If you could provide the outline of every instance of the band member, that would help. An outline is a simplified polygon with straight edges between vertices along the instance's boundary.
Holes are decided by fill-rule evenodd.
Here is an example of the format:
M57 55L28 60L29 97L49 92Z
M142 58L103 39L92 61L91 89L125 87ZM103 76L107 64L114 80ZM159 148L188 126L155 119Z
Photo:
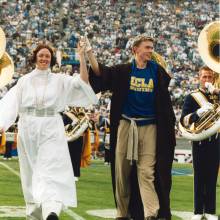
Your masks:
M78 179L80 176L80 172L81 158L83 147L83 136L80 136L79 138L71 142L68 142L68 146L70 154L72 164L75 178L75 181L78 181Z
M84 168L88 167L91 163L92 150L91 137L90 128L88 127L84 133L83 138L83 146L81 160L81 167Z
M17 143L17 123L16 125L17 120L16 118L16 122L10 127L6 133L6 137L5 152L3 156L3 159L6 160L11 160L12 156L12 152L14 148L15 150Z
M68 141L68 145L71 161L75 178L76 181L78 181L78 179L80 176L80 170L81 158L83 146L83 132L82 135L77 138L77 139L72 141ZM65 111L63 115L62 113L63 122L64 120L64 125L70 124L73 123L73 120L65 114ZM77 115L77 112L74 113Z
M130 215L135 220L162 218L167 220L171 220L170 204L171 176L171 169L174 156L175 136L175 116L172 107L168 88L170 77L162 67L150 59L153 51L154 41L152 38L141 35L135 38L132 47L134 58L132 62L130 63L107 67L97 62L88 41L86 50L91 65L90 74L90 83L96 92L109 90L113 93L111 101L110 119L111 123L110 128L111 166L113 186L117 209L117 215L116 219L129 219Z
M90 139L92 151L92 157L93 159L97 159L97 153L99 150L100 141L99 140L99 131L97 127L97 114L94 112L90 114L90 119L89 121L90 125L89 127Z
M101 110L102 112L102 116L101 114L99 118L99 122L98 126L100 131L103 132L103 140L104 156L104 164L106 165L110 165L110 122L109 115L106 110Z
M103 120L104 126L103 124L104 132L104 138L103 136L104 146L105 151L104 158L104 163L107 165L111 164L110 163L110 120L108 115L106 116L108 117Z
M216 211L216 188L218 172L219 160L219 153L220 139L218 133L202 141L193 141L192 144L193 164L194 174L194 216L192 216L192 220L199 220L203 218L203 214L209 220L216 220L219 218L214 215ZM212 85L214 78L214 73L208 66L203 66L199 71L199 77L200 87L198 91L193 92L187 96L186 96L183 108L181 119L182 124L186 127L188 127L194 122L198 121L199 118L212 108L212 104L219 103L219 99L217 94L213 94L218 92Z
M84 55L84 48L78 45L78 49L80 64L80 75L74 78L63 74L55 74L50 71L50 67L55 64L55 59L53 51L48 45L39 44L33 53L32 62L36 64L36 68L28 74L20 78L18 82L4 97L0 103L0 131L7 130L19 114L18 129L18 151L20 166L20 170L22 187L26 204L26 218L32 220L57 220L62 209L69 206L76 207L77 203L74 176L72 170L71 162L65 135L64 125L60 114L66 106L81 106L85 107L97 102L96 96L88 84L88 75Z

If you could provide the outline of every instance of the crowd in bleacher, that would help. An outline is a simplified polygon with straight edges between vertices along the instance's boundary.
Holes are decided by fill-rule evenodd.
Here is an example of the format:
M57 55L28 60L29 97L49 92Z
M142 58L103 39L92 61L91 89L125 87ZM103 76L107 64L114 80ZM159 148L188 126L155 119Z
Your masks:
M110 65L127 62L131 57L131 52L129 46L129 39L139 34L144 33L155 38L156 40L155 50L163 56L167 62L169 71L174 75L170 85L170 90L177 118L179 118L184 97L190 91L198 87L198 82L195 78L197 72L202 63L197 50L197 40L201 29L208 23L219 18L219 8L217 0L183 1L175 0L155 0L143 1L139 0L135 1L128 0L93 0L89 1L85 0L20 0L12 1L0 0L0 13L1 17L0 26L5 32L7 39L7 51L13 59L15 64L15 72L14 79L10 85L0 90L0 99L5 94L10 86L21 76L29 71L28 56L39 41L49 41L54 48L74 48L80 35L87 35L96 54L100 62ZM110 98L106 96L100 100L100 105L107 106ZM62 66L62 72L69 72L68 68ZM73 72L77 72L75 68Z

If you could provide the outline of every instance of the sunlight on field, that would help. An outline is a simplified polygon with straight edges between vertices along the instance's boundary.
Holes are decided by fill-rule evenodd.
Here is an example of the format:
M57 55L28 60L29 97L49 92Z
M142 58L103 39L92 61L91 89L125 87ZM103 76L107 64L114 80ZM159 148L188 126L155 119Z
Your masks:
M78 208L72 209L68 212L62 214L61 220L77 219L86 220L100 220L104 218L96 217L102 215L109 216L113 216L114 203L111 186L110 171L109 166L104 166L103 161L94 161L90 167L82 169L82 174L80 179L77 183ZM24 202L19 177L1 165L3 163L10 167L15 172L19 173L18 160L4 161L0 159L0 174L1 178L0 185L0 219L5 220L24 220ZM174 171L173 184L171 195L171 204L173 212L176 215L181 216L182 214L175 211L186 211L185 215L191 215L193 204L193 177L189 174L192 172L192 168L191 164L180 164L174 163L173 170L178 171L176 176ZM218 206L218 213L220 213L220 188L218 184L217 192L218 198L217 208ZM179 220L180 218L173 216L172 220ZM95 213L94 217L94 210L98 210ZM182 175L185 171L186 175ZM177 174L181 172L181 175ZM110 220L111 218L105 218ZM71 217L71 215L76 217Z

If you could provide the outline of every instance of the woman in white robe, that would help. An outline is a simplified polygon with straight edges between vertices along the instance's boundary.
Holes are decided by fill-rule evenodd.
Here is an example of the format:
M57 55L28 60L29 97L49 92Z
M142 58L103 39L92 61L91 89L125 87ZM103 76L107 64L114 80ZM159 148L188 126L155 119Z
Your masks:
M46 45L39 45L35 50L33 56L33 62L36 63L36 68L28 74L20 78L17 84L12 88L9 91L0 102L0 131L6 131L13 123L19 114L18 131L18 152L22 187L26 204L26 215L28 220L57 220L62 209L66 207L77 207L76 191L73 171L70 158L63 122L59 112L63 111L66 105L73 106L80 106L85 107L97 103L97 99L92 89L88 84L88 75L84 55L84 48L78 46L78 50L80 62L80 75L73 77L62 74L55 74L50 72L50 68L54 63L54 57L52 49Z

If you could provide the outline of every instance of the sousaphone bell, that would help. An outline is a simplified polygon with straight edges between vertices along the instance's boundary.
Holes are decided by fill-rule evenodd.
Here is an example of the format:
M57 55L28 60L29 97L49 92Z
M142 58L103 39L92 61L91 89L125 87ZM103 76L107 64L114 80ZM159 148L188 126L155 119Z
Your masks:
M204 27L199 36L198 41L198 50L201 57L204 63L211 69L215 72L219 74L220 74L220 21L214 21Z
M10 82L14 73L14 66L13 62L11 58L5 50L6 48L6 40L4 32L0 27L0 88L4 87L4 86Z

